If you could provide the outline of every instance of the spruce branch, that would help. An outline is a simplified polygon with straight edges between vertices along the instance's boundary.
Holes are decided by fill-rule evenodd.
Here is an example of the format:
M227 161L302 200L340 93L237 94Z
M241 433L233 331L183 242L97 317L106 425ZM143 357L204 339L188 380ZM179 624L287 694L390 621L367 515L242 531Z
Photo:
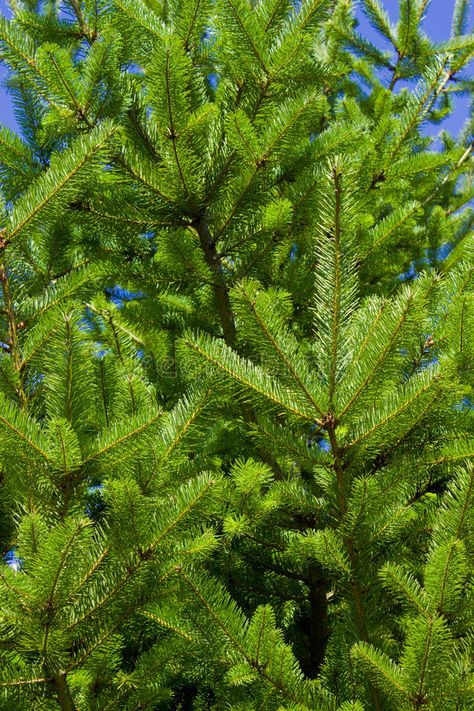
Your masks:
M451 69L446 70L446 67L449 63L449 56L438 62L436 67L427 74L419 96L412 99L403 113L400 118L400 130L395 138L389 157L392 162L402 148L414 128L419 125L434 105L436 101L442 93L452 77L453 73Z
M16 204L11 214L7 233L4 238L7 244L13 241L24 231L31 227L49 208L54 207L55 200L60 205L64 200L64 195L69 193L82 172L104 149L117 129L112 123L106 122L93 130L87 137L78 139L69 150L59 157L44 174L40 176L30 192L22 197Z

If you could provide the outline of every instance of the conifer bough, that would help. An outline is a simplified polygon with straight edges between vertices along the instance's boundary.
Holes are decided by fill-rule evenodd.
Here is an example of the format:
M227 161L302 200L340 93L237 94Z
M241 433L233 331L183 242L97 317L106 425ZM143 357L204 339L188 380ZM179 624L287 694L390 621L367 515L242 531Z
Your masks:
M442 127L458 96L473 92L468 67L474 53L467 0L453 1L452 39L437 45L422 31L427 0L401 0L396 25L380 0L361 0L360 7L382 39L374 45L359 30L350 0L213 0L22 0L0 22L0 58L7 68L20 131L0 128L1 221L0 228L0 545L0 709L86 711L157 709L257 711L468 711L474 707L473 628L474 493L472 388L474 355L472 117L456 137Z

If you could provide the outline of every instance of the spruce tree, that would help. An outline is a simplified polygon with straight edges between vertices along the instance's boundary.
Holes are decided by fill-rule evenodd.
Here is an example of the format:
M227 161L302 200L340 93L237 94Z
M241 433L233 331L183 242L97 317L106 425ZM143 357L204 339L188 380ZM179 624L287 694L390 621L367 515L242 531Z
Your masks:
M0 18L0 58L7 66L20 132L0 129L1 212L0 253L0 449L1 455L0 708L77 711L150 709L334 711L467 711L474 707L473 629L474 493L472 396L474 357L472 118L457 137L442 128L458 96L473 92L467 66L474 55L467 0L455 0L450 41L437 45L422 31L427 0L401 0L396 25L379 0L363 0L359 5L381 37L380 47L360 34L351 0L169 0L17 0L10 19Z

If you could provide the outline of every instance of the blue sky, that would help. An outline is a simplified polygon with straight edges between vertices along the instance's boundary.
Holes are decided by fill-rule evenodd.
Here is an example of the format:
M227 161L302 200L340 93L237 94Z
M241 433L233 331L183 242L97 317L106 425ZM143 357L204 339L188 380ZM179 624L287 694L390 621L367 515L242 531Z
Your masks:
M425 31L436 41L447 40L450 34L451 20L455 0L432 0L430 5L425 23ZM16 128L16 125L11 103L4 89L4 82L6 74L5 69L0 66L0 122L5 124L12 128ZM456 111L448 120L443 123L443 127L456 133L462 126L468 113L469 103L468 98L458 98ZM365 19L361 17L360 31L373 41L378 41L377 36ZM395 22L397 18L398 0L385 0L384 5ZM0 12L8 15L8 0L0 0ZM471 16L471 28L473 18Z

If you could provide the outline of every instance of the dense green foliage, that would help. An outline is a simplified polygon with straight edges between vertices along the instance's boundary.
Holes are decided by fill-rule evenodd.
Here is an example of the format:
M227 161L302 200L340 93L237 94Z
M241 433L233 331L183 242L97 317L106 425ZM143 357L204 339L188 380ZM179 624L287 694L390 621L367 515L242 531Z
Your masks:
M467 33L469 0L456 0L451 41L436 46L421 30L427 0L401 0L399 23L394 27L379 0L362 0L363 9L382 37L384 51L359 34L350 0L47 0L14 2L13 19L0 18L0 58L7 65L22 136L0 128L1 221L0 244L0 547L0 709L86 711L157 709L236 711L466 711L474 709L474 437L472 399L474 355L472 120L458 138L441 129L457 94L473 91L465 68L474 55L474 38Z

